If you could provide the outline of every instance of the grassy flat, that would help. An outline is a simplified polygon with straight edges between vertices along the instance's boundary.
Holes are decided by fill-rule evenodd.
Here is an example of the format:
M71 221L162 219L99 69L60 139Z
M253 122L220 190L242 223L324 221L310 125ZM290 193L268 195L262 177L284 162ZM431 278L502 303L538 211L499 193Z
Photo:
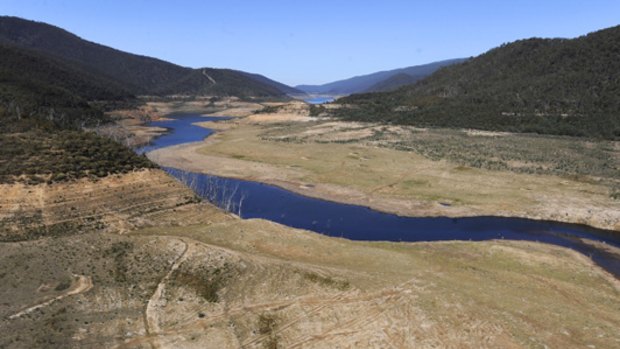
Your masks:
M620 229L620 203L614 194L619 180L617 171L613 170L619 166L617 143L528 135L478 133L471 131L428 130L399 127L383 128L373 124L335 122L327 120L310 122L303 116L291 117L285 112L278 114L257 114L244 119L205 125L220 128L219 132L208 139L204 145L194 144L159 150L150 154L151 158L161 164L199 172L271 183L302 194L344 202L365 205L384 211L413 216L461 216L484 215L517 216L588 224L609 229ZM476 158L487 158L485 152L494 152L494 146L502 165L475 164ZM526 156L539 148L553 149L553 154L537 158Z

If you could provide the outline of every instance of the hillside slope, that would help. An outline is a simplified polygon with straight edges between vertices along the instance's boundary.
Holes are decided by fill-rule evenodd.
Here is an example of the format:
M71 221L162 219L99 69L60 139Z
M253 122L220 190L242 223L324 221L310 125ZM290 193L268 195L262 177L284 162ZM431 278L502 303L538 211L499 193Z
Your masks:
M413 84L421 80L427 76L423 75L411 75L404 73L399 73L377 83L369 88L366 92L386 92L395 90L402 86Z
M574 39L532 39L522 40L493 49L467 62L442 69L428 78L412 86L404 87L394 92L351 96L339 101L350 106L339 111L339 115L347 119L381 121L428 126L459 127L494 130L602 137L614 139L620 138L620 39L620 25Z
M284 96L286 93L273 85L239 72L221 69L208 69L211 75L219 75L218 79L210 79L204 75L204 69L191 69L153 58L132 54L87 41L62 29L46 24L13 17L0 17L0 43L8 44L31 50L77 65L93 74L104 75L121 83L134 94L152 94L156 95L173 94L236 95L240 97L249 96L274 97Z
M303 95L307 94L303 91L268 78L262 75L240 71L235 71L252 79L274 87L281 91L285 92L286 94L293 95Z
M427 64L414 66L392 70L378 72L337 81L321 85L300 85L295 87L308 93L320 94L341 95L374 91L373 86L393 77L400 74L405 74L411 76L416 76L425 77L430 75L441 67L462 62L465 59L451 59Z
M248 97L286 97L286 93L281 90L276 86L259 81L249 77L245 73L228 69L200 68L192 71L188 74L173 82L156 89L156 94L165 95L185 94L190 95L206 95Z
M106 120L102 112L90 105L87 101L121 101L133 99L132 94L120 84L113 80L100 75L93 74L55 59L34 52L0 44L0 117L3 121L23 119L29 117L50 122L61 127L72 127L91 126ZM9 123L3 123L2 129L7 127Z
M87 226L78 234L0 243L0 297L0 327L4 329L0 348L256 348L530 348L538 345L553 348L616 347L620 319L617 281L596 268L588 259L569 250L544 244L500 240L483 242L407 243L359 242L326 237L261 220L240 220L205 204L184 204L150 189L147 176L134 187L135 178L104 182L92 195L87 190L69 191L58 188L36 188L36 193L47 192L46 199L61 199L61 209L44 211L44 218L52 220L61 212L71 212L71 222L88 219L91 210L97 210L95 219L105 227L90 234ZM174 180L162 178L154 184L166 192L174 191ZM130 205L135 197L148 199L146 206ZM86 198L85 210L73 200Z

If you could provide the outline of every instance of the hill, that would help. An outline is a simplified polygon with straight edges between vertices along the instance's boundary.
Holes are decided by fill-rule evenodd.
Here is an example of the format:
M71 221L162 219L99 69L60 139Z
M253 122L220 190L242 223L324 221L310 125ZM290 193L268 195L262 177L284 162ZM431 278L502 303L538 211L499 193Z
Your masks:
M48 122L64 128L73 128L85 126L92 126L106 120L102 112L87 102L92 101L120 101L133 99L133 95L120 84L104 76L93 74L55 59L34 52L0 44L0 100L0 118L6 121L31 117ZM9 123L3 122L2 129L8 127Z
M110 103L133 103L133 96L116 82L100 75L95 75L52 58L34 52L0 44L0 141L0 183L12 183L17 182L29 184L63 182L87 177L94 179L156 166L151 162L112 140L98 136L94 133L80 131L84 127L93 127L108 121L101 108Z
M577 348L586 343L599 348L615 348L619 322L617 281L592 264L590 260L567 249L540 243L499 240L480 242L407 243L365 242L331 238L257 219L243 220L205 204L191 204L192 192L160 171L153 170L103 180L95 185L87 182L30 187L0 186L0 191L13 194L0 197L0 226L7 227L0 236L0 296L0 327L5 329L0 339L1 348L240 348L376 348L479 347L528 348L539 344L554 348Z
M177 94L280 98L287 96L280 88L284 86L266 78L228 69L190 69L148 57L138 56L86 41L59 28L14 17L0 17L0 141L3 146L0 152L0 183L22 183L59 182L87 177L96 178L155 166L147 160L111 140L100 137L93 133L80 131L85 127L96 127L109 121L103 111L110 108L132 106L139 102L134 97L138 94L172 95Z
M398 73L370 87L366 92L386 92L394 90L402 86L412 84L427 77L423 75L411 75L404 73Z
M252 79L268 85L272 86L285 93L289 95L305 95L306 93L301 90L270 79L262 75L240 71L234 71L248 77Z
M250 97L272 97L281 98L286 97L286 93L273 84L263 82L250 77L250 74L229 69L202 68L190 71L190 73L171 83L163 85L151 92L160 95L204 95Z
M500 46L464 63L447 67L414 85L405 87L393 92L350 96L338 101L350 107L340 109L336 114L346 119L379 121L426 126L450 127L597 137L612 139L620 139L620 40L620 25L573 39L547 39L531 38Z
M416 77L425 77L430 75L438 69L445 66L461 62L465 59L453 59L443 61L386 71L378 72L337 81L321 85L300 85L295 87L305 92L315 94L342 95L374 91L373 86L393 77L400 74L404 74Z
M239 97L255 96L264 97L280 97L287 94L277 86L262 79L257 79L248 74L231 70L206 68L202 69L194 69L183 67L157 59L128 53L85 40L60 28L47 24L6 16L0 18L0 43L13 45L26 49L35 50L41 54L74 64L93 74L106 76L117 81L134 94L164 95L169 94L214 95L235 95Z

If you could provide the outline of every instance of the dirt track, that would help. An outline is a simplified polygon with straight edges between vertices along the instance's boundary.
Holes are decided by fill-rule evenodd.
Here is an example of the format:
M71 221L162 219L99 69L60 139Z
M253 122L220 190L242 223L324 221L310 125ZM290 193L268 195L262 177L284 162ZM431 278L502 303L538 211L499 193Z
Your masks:
M48 306L54 302L58 301L67 297L89 291L93 286L91 278L86 276L80 275L75 275L77 279L66 291L59 295L53 298L29 307L19 312L9 316L9 319L14 319L33 312L38 309Z
M152 345L155 348L160 348L161 346L157 337L161 331L158 307L159 308L165 306L165 302L162 302L162 297L165 290L166 284L172 275L179 267L184 260L190 247L188 243L182 240L179 240L183 247L182 251L176 258L173 264L168 272L158 285L154 293L147 303L145 311L145 325L147 334L152 335L153 336Z
M0 199L0 222L24 230L1 230L2 234L21 237L25 241L0 243L0 299L0 327L6 330L0 338L0 347L185 348L258 348L273 347L298 348L528 348L535 347L580 348L584 347L613 348L620 342L618 330L620 323L618 284L588 258L565 248L530 242L508 241L414 243L356 242L289 228L264 220L241 220L209 205L192 203L190 192L159 170L108 178L95 183L68 183L50 187L1 187L11 194ZM258 159L208 155L229 171L262 171L302 190L317 191L310 180L286 180L306 171L299 163L315 161L314 166L329 161L285 157L286 167ZM26 223L34 225L64 221L94 224L88 216L106 224L107 232L74 229L81 234L27 240ZM337 147L328 149L337 164L325 172L337 179L341 173L365 175L360 169L350 170L346 161L354 160L356 165L374 161L366 153ZM400 190L407 179L400 174L381 183L371 182L369 194L380 195ZM70 275L69 270L82 276L60 295L53 287ZM283 154L250 147L251 152L237 155Z

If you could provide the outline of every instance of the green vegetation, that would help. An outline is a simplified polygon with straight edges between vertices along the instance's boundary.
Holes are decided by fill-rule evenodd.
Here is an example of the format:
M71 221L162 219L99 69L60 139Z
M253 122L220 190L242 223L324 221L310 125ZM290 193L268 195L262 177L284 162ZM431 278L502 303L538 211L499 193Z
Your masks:
M284 107L280 105L274 105L276 106L267 105L269 106L265 106L261 109L253 113L256 114L265 114L276 113L282 109Z
M228 265L220 267L208 268L204 266L200 266L195 270L182 270L174 275L173 281L175 285L186 287L193 289L197 295L209 302L214 303L219 302L219 297L218 292L225 287L227 281L230 279L232 267Z
M426 79L393 92L355 95L337 100L344 106L334 111L334 115L346 120L377 121L420 126L464 128L593 137L611 139L620 139L620 98L620 59L620 25L574 39L529 39L503 45L469 61L444 68Z
M43 24L10 17L0 17L0 160L0 183L24 182L31 184L59 182L86 177L96 178L155 166L151 162L114 142L91 133L81 132L84 127L94 128L111 121L103 112L110 109L132 107L139 103L133 95L145 93L165 95L183 93L271 97L284 95L277 87L266 84L271 80L258 81L233 70L211 69L193 70L150 58L133 55L88 42L58 28Z
M277 326L277 322L275 318L272 314L260 314L258 320L258 330L259 334L267 336L269 338L263 342L263 347L267 349L278 349L278 337L275 331Z
M112 174L124 173L143 168L152 168L156 166L145 157L136 155L133 151L113 141L90 132L71 130L36 128L8 133L0 132L0 183L24 182L31 184L37 184L43 182L61 182L86 177L93 178L102 177Z
M312 272L304 272L303 275L304 279L308 280L314 283L320 284L320 285L337 289L343 291L349 289L351 285L347 280L341 280L328 276L323 276L319 274Z
M0 45L0 54L2 58L0 62L0 120L4 121L0 127L4 131L8 128L10 123L27 118L34 118L62 128L78 128L86 126L95 126L108 120L103 113L106 103L99 102L97 106L89 101L113 101L118 104L130 102L133 96L113 81L86 72L54 59L46 57L36 53L8 46Z
M72 280L70 277L66 276L67 277L62 278L54 289L56 291L63 291L67 289L71 286L72 282Z
M390 132L388 127L382 127L364 141L388 148L414 152L432 160L446 160L470 167L494 170L507 170L520 173L558 175L582 180L586 177L596 178L608 184L620 181L620 162L617 157L618 145L612 141L599 141L593 142L569 137L555 136L508 134L480 134L448 129L420 131L415 129L405 133L401 130L398 134Z
M129 261L127 259L128 255L133 251L134 247L134 243L129 241L122 241L113 243L108 249L103 251L103 257L108 258L113 256L115 269L109 272L114 275L114 280L120 283L123 283L128 281L127 275L128 271L128 265Z
M325 111L325 107L321 105L319 105L311 104L309 107L309 116L316 117L321 116Z
M80 130L85 127L94 127L110 121L102 112L107 108L136 104L134 97L125 89L111 79L91 73L67 63L30 51L0 44L0 125L0 183L24 182L31 184L59 182L86 177L96 178L118 173L124 173L138 169L154 167L153 163L111 140Z
M399 73L385 80L381 81L374 85L365 92L386 92L395 90L402 86L413 84L418 81L419 81L428 76L429 75L411 75L404 73Z
M54 26L13 17L0 17L0 44L10 45L38 52L38 53L70 64L95 76L104 77L136 95L210 95L248 97L282 97L293 89L262 76L228 69L215 69L211 68L191 69L153 58L131 54L84 40L75 35Z
M252 79L243 73L234 70L207 68L195 69L181 68L186 70L179 77L169 82L165 82L148 92L160 95L169 95L178 94L201 95L231 96L244 97L283 97L286 95L281 90L274 86Z
M174 256L163 248L154 248L152 243L145 245L145 241L116 234L98 233L48 239L30 243L26 242L10 244L3 243L0 258L0 272L2 284L0 291L3 301L2 320L3 335L0 339L0 348L65 348L87 346L94 342L96 347L111 347L102 343L106 335L100 330L101 324L121 317L135 323L143 323L143 307L127 305L125 300L137 305L146 304L169 267L166 259ZM76 278L73 274L88 276L96 286L94 290L84 293L87 298L69 297L16 319L9 320L8 315L66 292ZM95 328L88 344L77 345L71 344L80 328ZM120 283L116 271L118 254L123 254L122 261L126 280ZM109 299L121 305L100 306ZM83 304L93 304L93 307L84 307ZM120 295L110 299L109 294ZM121 246L132 246L128 250ZM96 290L110 290L100 293ZM48 288L40 287L48 284Z

